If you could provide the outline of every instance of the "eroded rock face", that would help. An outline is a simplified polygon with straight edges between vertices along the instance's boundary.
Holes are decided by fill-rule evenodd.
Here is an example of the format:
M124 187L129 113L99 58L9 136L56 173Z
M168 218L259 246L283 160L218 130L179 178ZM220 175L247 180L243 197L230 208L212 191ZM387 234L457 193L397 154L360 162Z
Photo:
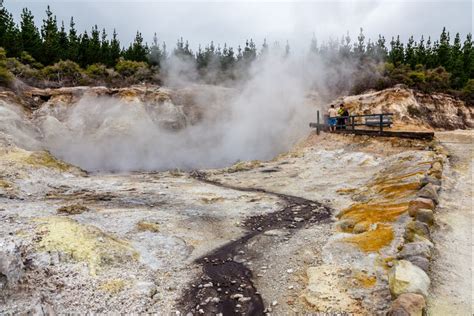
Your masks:
M399 87L354 96L350 96L337 100L336 103L344 103L352 114L394 113L395 127L403 128L408 125L413 129L428 128L445 129L449 130L470 128L474 126L474 109L466 105L464 102L446 94L426 94Z

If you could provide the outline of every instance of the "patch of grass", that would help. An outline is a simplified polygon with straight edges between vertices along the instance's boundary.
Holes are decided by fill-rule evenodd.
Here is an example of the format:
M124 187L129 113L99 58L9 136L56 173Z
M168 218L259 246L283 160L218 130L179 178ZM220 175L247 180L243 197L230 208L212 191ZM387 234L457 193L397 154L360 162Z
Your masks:
M63 206L59 208L58 207L57 213L62 214L60 213L64 214L73 215L80 214L89 210L86 206L78 204L73 204L71 205Z
M114 294L118 293L124 289L126 284L125 285L125 281L121 279L113 279L102 283L99 287L99 289L105 292L111 293Z
M137 229L140 231L148 231L152 232L157 233L160 231L160 227L158 223L151 222L143 220L140 220L136 225Z
M227 172L230 173L238 172L241 171L245 171L260 167L262 166L262 163L260 161L256 160L251 160L253 161L246 161L238 162L232 166L228 168L227 167Z

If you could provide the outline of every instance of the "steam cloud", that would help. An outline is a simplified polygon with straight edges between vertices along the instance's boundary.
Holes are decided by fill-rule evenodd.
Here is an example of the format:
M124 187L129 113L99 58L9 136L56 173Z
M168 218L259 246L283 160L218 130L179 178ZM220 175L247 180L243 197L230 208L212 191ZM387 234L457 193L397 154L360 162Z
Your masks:
M45 146L56 156L90 171L124 171L207 168L228 166L239 160L270 159L282 152L286 151L309 132L308 123L316 112L315 104L308 101L307 94L317 86L321 92L324 87L324 71L318 72L316 68L321 67L317 62L293 58L283 59L280 54L269 54L251 67L248 79L231 89L214 86L193 86L193 89L203 89L203 95L210 91L224 96L213 103L204 97L196 102L203 112L202 119L179 130L164 129L161 119L168 116L186 118L181 109L170 103L164 103L158 111L154 105L137 102L128 103L113 97L84 97L61 115L48 114L42 119L41 128L45 137ZM183 62L173 65L177 70L170 77L169 85L189 85L181 74L194 72Z

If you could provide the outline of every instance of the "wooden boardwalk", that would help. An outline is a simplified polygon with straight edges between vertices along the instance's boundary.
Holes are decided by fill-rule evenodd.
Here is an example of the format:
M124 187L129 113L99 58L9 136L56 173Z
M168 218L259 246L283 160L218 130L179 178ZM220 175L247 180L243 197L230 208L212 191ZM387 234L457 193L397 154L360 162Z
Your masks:
M383 114L355 115L337 118L345 120L346 124L343 126L338 126L339 128L333 133L344 134L348 134L363 135L381 137L393 137L413 139L430 140L434 139L434 132L423 132L401 131L388 131L383 127L390 128L392 124L392 118L393 114L389 113L383 113ZM316 128L318 135L321 130L329 130L329 126L324 123L320 123L319 111L317 111L317 123L310 123L309 127ZM373 128L371 129L360 129L355 127L362 126ZM359 121L364 118L366 122L361 122L356 123L357 118Z

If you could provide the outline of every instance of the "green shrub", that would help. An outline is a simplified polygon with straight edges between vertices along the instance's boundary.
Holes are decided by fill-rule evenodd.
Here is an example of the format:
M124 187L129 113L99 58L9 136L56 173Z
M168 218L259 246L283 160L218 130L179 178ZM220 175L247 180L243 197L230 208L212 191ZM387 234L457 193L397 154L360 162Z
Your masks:
M20 56L20 60L22 64L29 65L34 68L39 69L43 68L43 65L35 60L28 52L24 51L23 51Z
M7 58L6 57L6 53L4 49L0 47L0 86L8 86L12 83L14 78L10 71L8 69L6 63Z
M90 65L89 65L85 71L86 75L94 79L103 79L107 77L108 75L107 67L103 64L98 63Z
M6 66L9 71L15 76L27 81L31 83L33 79L34 80L42 79L42 75L40 70L34 68L29 65L25 65L19 61L15 58L7 58L6 62Z
M78 64L69 60L64 61L60 61L50 66L45 67L42 71L45 78L49 80L64 83L69 83L74 85L78 83L83 76L82 70Z
M148 65L144 62L140 62L128 60L126 60L122 58L121 57L115 67L116 71L121 75L125 77L129 77L134 75L138 73L144 73L148 70Z
M438 67L434 69L427 70L426 75L426 81L429 85L429 90L432 91L446 91L450 86L450 78L451 74L444 69L444 67Z
M410 71L412 72L408 73L408 76L413 83L416 84L424 83L426 81L426 77L424 72L416 71Z
M473 105L474 105L474 79L469 79L465 85L462 91L462 96L466 101L468 104Z

